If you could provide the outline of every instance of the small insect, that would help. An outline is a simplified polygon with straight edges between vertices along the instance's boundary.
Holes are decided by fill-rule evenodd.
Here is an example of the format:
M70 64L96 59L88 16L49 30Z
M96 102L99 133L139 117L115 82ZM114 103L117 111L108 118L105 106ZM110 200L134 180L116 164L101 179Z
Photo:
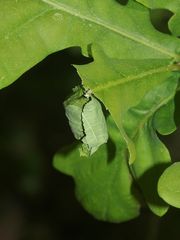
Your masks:
M94 97L90 89L84 91L82 88L75 88L73 95L64 102L65 109L65 113L69 121L70 126L75 138L82 141L81 155L89 156L93 154L101 145L107 142L108 138L108 134L106 122L102 109L100 102Z

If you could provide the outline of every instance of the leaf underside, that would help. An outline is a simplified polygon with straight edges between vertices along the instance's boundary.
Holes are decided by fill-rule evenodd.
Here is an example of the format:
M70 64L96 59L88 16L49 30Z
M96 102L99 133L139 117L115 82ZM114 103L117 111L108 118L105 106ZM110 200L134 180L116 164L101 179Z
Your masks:
M94 61L88 65L75 66L82 80L84 86L91 89L96 97L104 104L111 116L108 121L108 128L111 137L107 145L103 145L94 155L88 158L80 157L77 146L66 154L58 154L55 158L55 168L74 177L76 184L76 193L78 198L87 210L93 214L96 218L115 222L128 220L138 215L139 211L139 203L133 192L134 186L132 178L136 181L149 208L156 214L160 216L167 212L168 206L160 198L157 193L157 182L160 175L170 161L170 157L168 151L158 138L156 131L162 134L169 134L176 129L173 121L174 105L174 97L178 83L179 73L180 48L179 29L180 20L179 15L179 0L167 1L129 0L125 7L114 0L99 1L57 0L39 0L35 1L27 0L0 0L0 88L6 87L17 79L21 75L48 55L54 52L73 46L80 46L84 55L93 57ZM163 8L175 13L169 22L169 27L173 35L164 34L154 29L151 23L149 13L150 8ZM114 156L109 157L112 151Z

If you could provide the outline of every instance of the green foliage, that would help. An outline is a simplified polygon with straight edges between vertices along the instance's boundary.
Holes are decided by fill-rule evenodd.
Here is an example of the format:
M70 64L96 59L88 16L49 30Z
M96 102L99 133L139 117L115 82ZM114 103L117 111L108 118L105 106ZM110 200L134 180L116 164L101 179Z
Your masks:
M166 202L175 207L180 208L180 180L179 182L180 176L180 163L178 162L171 165L171 166L167 168L161 176L158 183L158 191L160 195Z
M179 26L180 18L180 2L176 0L142 0L137 0L135 1L139 2L152 9L167 9L173 12L174 14L174 15L169 22L169 27L172 33L176 36L180 36L180 30Z
M89 157L80 156L78 146L56 155L54 162L56 168L65 173L71 175L75 179L77 196L87 210L99 219L117 222L127 220L137 216L139 212L139 202L134 195L134 188L137 183L146 202L151 210L156 214L161 216L167 211L168 207L164 201L157 194L157 181L162 172L170 161L170 157L168 151L158 138L156 131L162 134L168 134L176 130L173 120L174 104L173 99L177 88L180 71L179 63L180 59L179 51L180 47L179 30L179 0L169 1L163 1L129 0L127 5L122 5L114 0L99 1L57 0L40 0L36 1L24 0L15 1L9 0L5 2L1 0L0 5L1 12L0 19L0 88L7 86L18 78L21 74L40 61L50 53L73 46L80 46L84 55L93 57L94 61L87 65L75 66L81 78L85 89L91 89L95 97L88 102L84 99L81 103L69 110L65 104L67 114L71 114L70 119L77 122L71 126L76 138L80 139L82 131L82 113L90 103L95 111L99 107L96 97L103 103L111 116L108 125L110 139L106 145L102 145L99 150ZM173 35L164 34L154 29L150 21L149 8L166 8L176 13L170 20L169 25ZM102 123L101 110L96 118ZM87 110L86 115L91 119ZM136 182L132 182L132 175ZM89 133L84 132L86 137ZM97 130L101 129L98 125ZM161 181L161 185L165 184Z
M167 103L170 103L175 94L178 81L172 78L167 80L151 91L144 96L139 104L128 111L125 117L124 122L125 128L131 138L135 144L136 150L136 159L132 167L134 175L138 182L144 194L146 201L150 208L155 214L160 215L164 215L168 208L168 207L158 196L156 188L158 179L160 175L170 161L170 156L166 148L163 144L158 138L156 132L157 131L163 134L167 134L170 132L174 131L175 127L174 122L171 122L173 110L173 105ZM169 122L168 129L167 128L167 122Z
M107 144L102 145L98 151L89 158L80 155L78 148L76 145L60 150L62 151L54 156L54 166L59 170L71 176L75 179L76 187L76 193L77 197L87 211L94 215L97 219L104 220L108 220L112 222L117 222L126 221L137 216L139 213L139 205L133 192L132 179L126 159L126 144L120 137L117 127L109 116L107 123L109 131L109 140Z

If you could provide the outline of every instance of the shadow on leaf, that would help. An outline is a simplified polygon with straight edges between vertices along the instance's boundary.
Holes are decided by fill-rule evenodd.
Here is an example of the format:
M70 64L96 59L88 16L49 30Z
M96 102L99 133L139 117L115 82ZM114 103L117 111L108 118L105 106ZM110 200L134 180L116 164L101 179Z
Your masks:
M128 0L115 0L122 5L127 5L128 4Z
M106 143L107 149L107 161L108 163L112 162L115 158L116 154L116 146L112 139L110 138L109 137L107 144Z
M158 164L153 167L149 169L138 179L137 178L137 183L134 183L132 187L137 187L137 185L139 186L140 190L140 191L144 197L145 202L150 206L151 204L151 206L159 208L167 206L167 205L159 196L157 190L157 185L159 178L164 171L170 164L168 163L164 163L162 164ZM132 188L132 193L134 190L134 188Z
M163 33L170 34L171 34L170 29L169 31L168 23L170 19L173 15L173 12L169 11L171 10L163 9L154 9L150 10L150 17L152 25L156 28L155 29Z

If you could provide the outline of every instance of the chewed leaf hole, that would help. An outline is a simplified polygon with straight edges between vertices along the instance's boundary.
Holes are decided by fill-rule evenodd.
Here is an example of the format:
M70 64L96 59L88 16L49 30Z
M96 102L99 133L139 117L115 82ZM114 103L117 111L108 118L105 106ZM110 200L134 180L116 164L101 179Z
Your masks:
M150 10L150 16L152 25L159 31L163 33L170 34L171 34L171 33L168 27L168 23L170 19L173 15L174 13L168 10L164 9L154 9Z
M128 4L128 0L117 0L117 2L118 2L122 5L127 5Z

